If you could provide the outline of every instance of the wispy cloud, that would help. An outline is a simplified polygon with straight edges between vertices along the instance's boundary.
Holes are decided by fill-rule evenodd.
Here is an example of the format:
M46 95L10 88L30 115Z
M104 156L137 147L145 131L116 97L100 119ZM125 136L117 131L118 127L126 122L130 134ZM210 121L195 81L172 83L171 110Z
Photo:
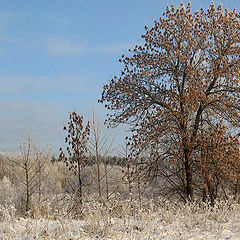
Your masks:
M111 44L104 46L99 47L95 49L97 52L108 53L117 53L128 50L129 49L133 49L135 47L136 43L135 44L131 43L127 43L125 44Z
M0 143L1 141L0 152L19 152L19 144L24 137L29 136L36 140L39 147L43 147L47 144L52 144L55 153L59 147L64 145L64 133L62 130L64 124L68 119L68 112L73 110L73 107L66 103L61 104L61 106L57 103L52 102L48 103L38 102L33 102L22 100L16 100L6 101L0 100L2 115L0 119ZM113 147L118 147L118 144L122 144L122 143L126 135L127 126L121 126L116 129L112 129L108 130L104 128L103 134L107 134L107 136L116 136L116 140ZM97 115L102 124L104 118L105 118L103 106L95 105L94 110L98 109L101 116ZM79 104L75 110L80 113L84 113L85 118L88 115L91 119L90 105L88 111L89 114L86 114Z
M8 35L0 33L0 41L2 41L13 44L17 44L18 45L22 43L22 41L20 41L20 40L16 38L10 37Z
M10 35L12 35L9 31L13 26L17 28L17 26L27 20L25 14L22 13L18 11L14 11L12 12L0 12L0 41L1 41L13 44L20 44L23 42L18 38Z
M6 25L19 22L20 21L24 21L26 17L26 16L23 12L19 11L10 11L12 12L6 11L8 12L0 12L0 24L1 28L3 26L7 27Z
M61 141L61 137L62 133L61 131L63 123L63 117L61 112L56 110L59 106L53 103L48 103L30 102L22 100L13 100L11 101L0 101L1 107L1 111L5 113L0 120L0 133L1 131L0 139L1 143L0 151L18 151L17 141L28 135L29 135L38 140L42 144L46 144L57 140L57 144Z
M59 92L57 91L66 92L76 92L74 93L82 92L89 93L98 91L97 87L94 87L94 84L90 84L92 79L86 79L80 76L72 75L60 75L53 77L43 76L35 77L19 75L20 76L10 76L12 75L6 76L0 75L0 93L9 94L7 93L14 94L23 94L36 93L45 91L52 92Z
M129 48L133 48L136 44L129 43L117 44L102 45L96 46L92 46L84 44L80 43L82 42L72 41L67 39L57 38L51 38L53 39L49 39L45 40L45 44L44 44L46 52L51 55L60 56L77 56L85 54L91 54L95 53L110 54L117 53L128 50Z
M51 33L35 32L32 34L24 31L19 35L16 36L9 32L9 27L15 26L17 30L20 22L26 24L26 22L34 20L36 21L35 17L31 15L23 14L18 12L14 13L0 13L0 41L15 45L20 48L36 50L37 49L40 51L44 50L47 55L54 56L64 57L81 56L87 54L110 54L121 53L128 50L129 48L133 48L137 43L113 43L105 44L89 45L86 41L82 41L81 37L74 35L66 37L60 36L54 37L50 37ZM71 21L65 18L57 16L47 16L42 20L48 24L52 24L61 26L67 26L71 25Z
M49 16L48 18L49 22L51 22L62 26L66 26L71 24L71 21L68 19L62 17L56 16Z
M45 48L48 54L52 55L61 56L73 56L82 54L87 49L84 49L84 47L77 43L72 42L64 39L49 39L45 41Z

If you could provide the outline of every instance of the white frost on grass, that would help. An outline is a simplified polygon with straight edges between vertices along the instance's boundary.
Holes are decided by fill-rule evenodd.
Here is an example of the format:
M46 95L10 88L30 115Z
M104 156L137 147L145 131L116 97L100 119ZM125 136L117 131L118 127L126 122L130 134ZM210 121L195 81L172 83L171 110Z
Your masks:
M169 203L151 206L149 203L148 208L140 207L137 209L138 204L134 203L134 213L130 214L129 204L125 202L119 202L117 207L115 201L115 205L90 204L85 206L83 220L78 220L62 218L58 217L56 220L43 218L38 219L24 218L18 218L12 213L2 215L2 220L0 223L0 239L44 239L69 240L82 239L80 240L95 239L144 240L157 239L172 240L209 239L207 240L223 239L240 240L240 205L236 203L229 203L218 202L212 210L206 206L199 207L197 204L177 206ZM119 215L113 211L114 206L119 208Z

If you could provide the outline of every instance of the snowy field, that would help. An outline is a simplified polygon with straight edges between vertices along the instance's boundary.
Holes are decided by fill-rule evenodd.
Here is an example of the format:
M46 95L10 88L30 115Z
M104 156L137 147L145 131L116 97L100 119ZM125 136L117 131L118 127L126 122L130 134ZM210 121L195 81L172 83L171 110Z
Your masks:
M188 240L192 239L231 239L240 240L240 205L234 202L224 203L218 202L214 208L210 210L207 206L187 205L177 206L173 204L167 203L154 204L150 201L147 205L136 208L138 204L134 203L134 208L130 207L129 202L125 203L115 202L110 204L92 204L84 206L84 215L81 220L75 220L70 218L58 216L54 218L50 216L29 218L18 218L15 214L14 208L5 208L1 205L0 239L29 239L54 239L58 240L62 239L83 239L118 239L125 240L136 239L140 240L147 239L166 239L177 240L184 239Z

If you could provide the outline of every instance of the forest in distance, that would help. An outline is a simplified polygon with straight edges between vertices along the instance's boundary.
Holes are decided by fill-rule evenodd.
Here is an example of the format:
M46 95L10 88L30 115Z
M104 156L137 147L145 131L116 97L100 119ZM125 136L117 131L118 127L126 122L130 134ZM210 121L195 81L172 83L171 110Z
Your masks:
M185 5L181 3L179 7L169 6L159 19L155 20L152 28L145 27L145 32L142 36L144 44L131 49L118 60L123 66L120 74L114 77L104 86L98 102L104 105L108 112L106 121L102 124L93 110L91 119L75 111L69 112L67 121L63 127L64 137L62 146L59 146L59 155L53 156L48 148L40 149L29 136L19 146L20 152L15 154L0 154L0 239L170 239L240 239L240 81L240 11L224 9L222 5L216 6L213 1L207 10L201 9L193 12L190 3ZM128 124L130 131L123 145L112 154L115 138L107 134L105 127L114 128L122 124Z

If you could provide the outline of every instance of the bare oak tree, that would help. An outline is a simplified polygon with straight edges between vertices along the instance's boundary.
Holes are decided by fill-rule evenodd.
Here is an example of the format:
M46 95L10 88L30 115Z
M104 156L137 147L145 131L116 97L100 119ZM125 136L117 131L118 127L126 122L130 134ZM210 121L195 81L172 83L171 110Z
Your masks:
M222 120L225 126L239 127L240 113L240 90L239 86L240 50L240 25L239 20L240 14L235 10L224 9L221 5L217 7L212 3L206 11L202 9L192 13L190 2L186 8L182 2L180 8L168 7L162 17L156 20L152 28L145 27L146 33L142 36L145 41L144 46L136 46L131 52L129 56L123 56L120 60L124 66L121 75L113 78L109 84L105 85L100 102L105 103L105 107L112 111L108 120L109 126L116 126L121 123L131 123L133 132L132 146L141 149L151 146L156 148L163 143L175 144L182 162L182 169L185 180L185 194L188 200L194 200L193 166L194 162L193 155L199 143L197 141L201 128L200 122L213 125Z

